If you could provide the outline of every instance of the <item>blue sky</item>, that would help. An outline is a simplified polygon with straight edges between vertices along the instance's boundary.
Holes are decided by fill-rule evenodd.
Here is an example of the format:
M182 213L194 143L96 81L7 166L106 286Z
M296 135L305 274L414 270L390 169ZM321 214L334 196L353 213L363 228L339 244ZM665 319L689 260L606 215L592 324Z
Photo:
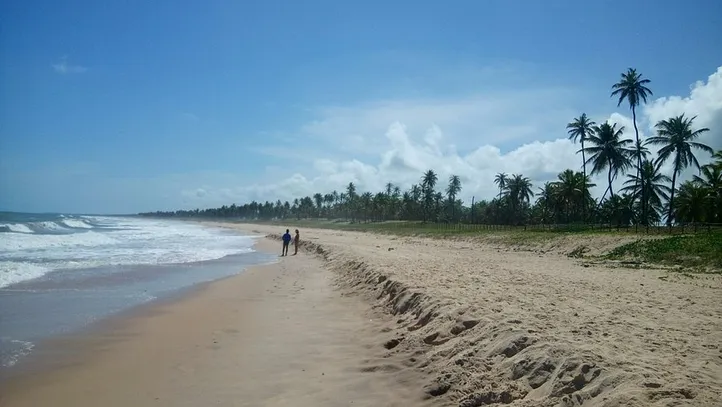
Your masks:
M700 125L719 122L722 103L716 70L722 64L721 29L722 1L499 1L414 2L263 1L157 1L100 2L90 1L3 1L0 11L0 210L117 213L216 205L255 199L287 199L317 191L326 192L354 181L364 190L391 181L407 186L428 166L443 174L460 173L467 180L464 197L493 195L492 175L498 171L521 172L540 182L577 163L572 145L564 140L566 123L583 111L603 121L611 115L626 124L628 110L609 97L609 88L627 67L635 67L651 80L655 99L665 97L642 114L641 121L684 109L699 115ZM719 132L713 127L707 140L719 144ZM702 80L696 99L689 87Z

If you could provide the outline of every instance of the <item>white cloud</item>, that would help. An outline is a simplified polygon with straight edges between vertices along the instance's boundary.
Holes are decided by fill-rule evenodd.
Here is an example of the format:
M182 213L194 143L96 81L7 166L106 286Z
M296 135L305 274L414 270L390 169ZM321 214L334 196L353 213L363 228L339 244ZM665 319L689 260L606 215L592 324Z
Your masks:
M377 155L384 151L386 140L385 134L392 123L403 123L410 134L423 135L428 145L435 145L443 140L438 138L442 135L448 144L438 146L447 148L452 144L460 150L471 150L482 144L508 144L527 141L539 136L539 129L546 129L563 135L563 121L577 113L565 104L577 96L575 91L564 88L539 88L520 91L501 92L457 98L408 100L387 100L354 106L321 108L311 111L319 117L301 128L302 135L311 142L332 143L340 152L353 155L372 154Z
M238 188L235 197L237 201L275 199L289 200L317 192L342 191L349 182L355 182L360 190L380 191L389 180L406 188L419 181L422 172L430 168L438 172L442 185L451 174L461 175L464 185L462 198L468 201L472 197L489 199L498 193L492 179L497 172L520 173L532 179L538 188L545 181L554 180L557 174L567 168L580 169L581 157L576 153L579 147L565 138L564 125L579 114L564 103L571 94L565 89L530 90L525 94L494 95L453 100L388 101L352 107L334 107L317 110L320 118L303 127L302 132L324 145L326 156L313 161L312 167L280 182ZM712 128L701 140L714 148L722 148L722 66L707 81L694 83L688 96L662 97L652 101L641 109L638 125L642 139L652 134L656 121L683 113L696 117L695 126ZM634 127L630 117L615 111L607 116L597 116L596 122L609 121L625 127L625 137L634 139ZM606 177L602 176L593 179L597 186L594 192L599 194L605 189ZM505 152L499 145L522 144ZM701 162L707 162L706 153L698 155ZM623 180L617 180L614 187L618 189Z
M58 63L52 64L52 68L54 69L56 73L63 74L72 74L85 73L88 69L87 67L79 65L75 65L69 64L67 60L67 56L63 56Z
M722 149L722 65L716 71L708 77L706 82L699 81L691 86L690 95L685 97L675 96L663 97L656 100L644 107L643 112L648 129L653 133L656 122L684 113L688 117L697 116L694 122L696 128L706 127L711 130L700 137L699 141L707 144L716 149Z
M447 99L393 100L342 107L330 107L313 110L316 119L303 126L280 145L253 146L252 151L284 159L285 163L256 174L209 172L151 179L126 179L112 187L114 191L131 191L130 196L144 197L139 209L160 209L208 207L252 201L289 201L318 192L343 191L349 182L354 182L361 191L381 191L386 182L393 182L405 189L418 182L422 172L430 168L438 172L440 188L452 173L461 176L463 184L461 198L468 203L473 195L478 199L490 199L499 193L492 179L499 172L524 174L534 182L535 190L567 168L581 169L581 157L576 153L580 146L567 140L565 125L581 113L576 107L578 95L566 89L531 89L526 91ZM664 97L652 101L639 112L639 127L642 138L652 134L655 121L677 114L698 115L695 125L712 128L701 141L722 149L722 66L704 82L693 84L689 95ZM634 139L634 130L628 110L623 108L609 114L587 112L598 123L608 119L625 127L625 137ZM595 178L597 197L606 187L605 175ZM699 154L701 162L708 160L703 154ZM112 188L105 183L97 188ZM618 191L621 179L614 186Z

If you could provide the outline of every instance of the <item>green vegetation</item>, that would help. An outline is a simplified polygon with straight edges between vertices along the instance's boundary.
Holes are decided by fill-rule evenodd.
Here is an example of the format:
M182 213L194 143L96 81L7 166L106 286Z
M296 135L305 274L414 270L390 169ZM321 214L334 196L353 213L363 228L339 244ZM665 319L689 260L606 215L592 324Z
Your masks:
M702 234L670 236L662 239L642 240L620 246L610 251L605 257L609 259L635 259L649 263L672 265L695 269L699 271L714 272L718 273L722 272L722 232L714 232Z

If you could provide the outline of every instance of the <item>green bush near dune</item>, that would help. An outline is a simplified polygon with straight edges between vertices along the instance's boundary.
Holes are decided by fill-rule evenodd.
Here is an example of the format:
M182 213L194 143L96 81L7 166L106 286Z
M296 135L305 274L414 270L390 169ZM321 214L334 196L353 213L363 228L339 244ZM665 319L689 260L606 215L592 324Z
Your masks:
M692 235L681 235L651 240L642 240L622 245L610 251L605 257L609 259L624 259L633 258L650 263L680 266L684 268L695 268L701 271L722 273L722 233L717 232Z

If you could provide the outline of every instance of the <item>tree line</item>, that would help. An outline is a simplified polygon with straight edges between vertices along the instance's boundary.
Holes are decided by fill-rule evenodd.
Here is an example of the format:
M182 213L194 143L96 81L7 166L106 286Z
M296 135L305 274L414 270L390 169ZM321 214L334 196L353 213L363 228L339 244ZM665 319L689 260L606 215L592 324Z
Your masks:
M492 199L472 202L467 206L457 198L462 188L461 177L452 174L441 189L437 189L439 178L433 168L426 171L415 185L402 192L401 187L389 182L381 192L360 192L352 181L342 192L319 193L284 202L280 200L227 205L219 208L140 213L141 216L235 218L254 220L325 218L344 219L354 222L401 220L432 222L462 222L496 224L536 224L599 223L619 226L668 224L694 222L722 223L722 153L696 140L709 128L695 128L695 118L681 114L655 123L655 134L642 142L639 137L636 110L652 93L648 86L650 81L630 67L612 87L611 97L618 97L618 106L626 102L632 113L635 139L625 137L626 128L610 121L597 124L583 113L566 125L569 139L580 144L581 170L568 169L561 172L555 181L547 182L535 190L530 179L522 174L499 173L493 178L499 193ZM589 178L596 175L605 175L606 187L602 196L595 200L589 191L596 186ZM693 179L679 184L678 177L688 166L699 170ZM712 154L712 163L703 166L699 165L698 154ZM612 183L621 176L625 178L621 188L615 193ZM672 174L664 174L660 168L667 162L672 162ZM657 149L657 159L651 159L650 147Z

